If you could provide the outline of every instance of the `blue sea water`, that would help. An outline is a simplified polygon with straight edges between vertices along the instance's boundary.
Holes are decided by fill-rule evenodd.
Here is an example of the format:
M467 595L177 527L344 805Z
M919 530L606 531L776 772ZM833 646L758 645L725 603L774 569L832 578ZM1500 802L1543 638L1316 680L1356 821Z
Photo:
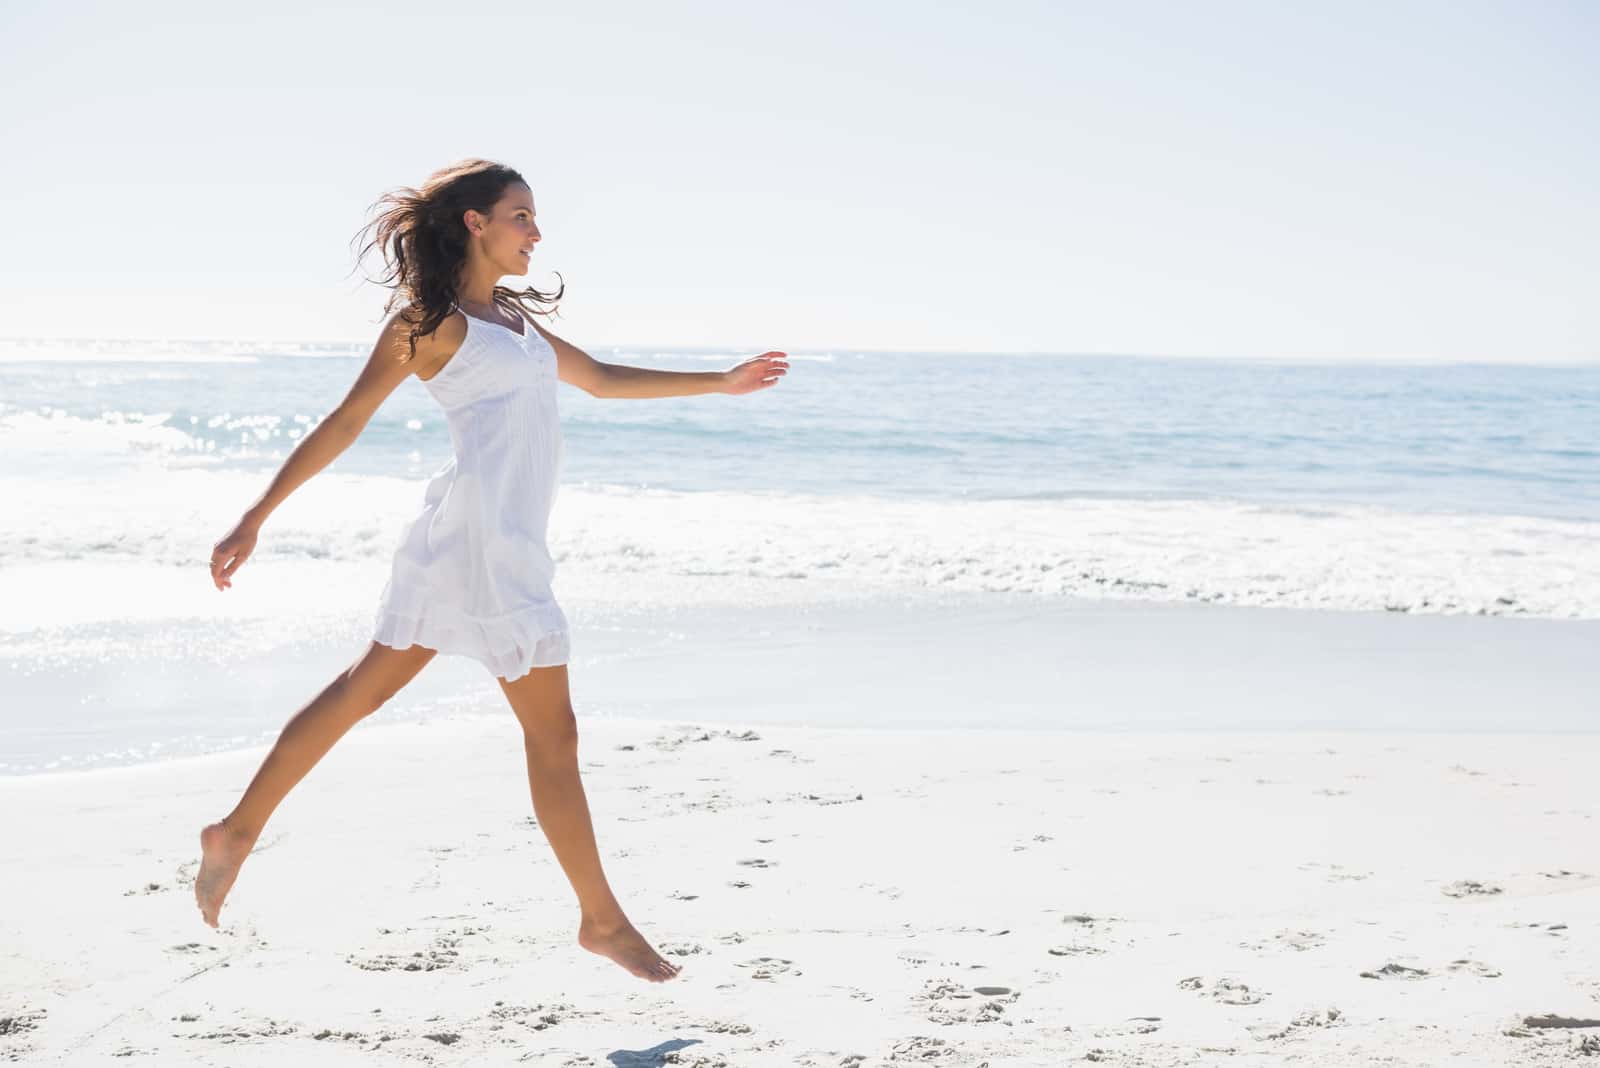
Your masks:
M780 387L751 397L708 396L646 401L603 401L563 388L566 483L686 491L782 492L944 500L1032 499L1221 500L1310 507L1349 504L1417 511L1600 520L1600 367L1310 365L1254 361L844 352L797 355ZM298 437L338 401L359 371L363 354L284 355L269 346L163 360L160 349L133 358L103 348L64 359L0 361L0 432L13 472L43 478L74 473L77 453L41 435L35 419L67 420L62 426L102 433L133 424L127 454L170 467L201 466L264 473L274 470ZM421 476L449 456L443 416L414 378L398 390L334 469L356 475ZM606 351L599 358L686 371L728 366L733 355Z

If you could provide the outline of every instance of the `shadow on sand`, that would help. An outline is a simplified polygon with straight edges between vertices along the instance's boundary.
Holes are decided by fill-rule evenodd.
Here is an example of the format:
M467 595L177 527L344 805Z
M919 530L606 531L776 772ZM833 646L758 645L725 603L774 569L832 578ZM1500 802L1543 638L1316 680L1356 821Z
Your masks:
M616 1068L659 1068L668 1063L665 1059L666 1054L694 1045L700 1044L701 1040L674 1039L659 1044L648 1049L639 1051L619 1050L608 1054L606 1059Z

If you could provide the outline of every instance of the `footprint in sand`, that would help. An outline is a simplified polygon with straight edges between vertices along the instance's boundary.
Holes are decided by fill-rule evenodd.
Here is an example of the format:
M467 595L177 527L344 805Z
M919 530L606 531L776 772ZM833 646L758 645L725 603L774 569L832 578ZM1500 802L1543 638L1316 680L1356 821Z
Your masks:
M1364 971L1358 974L1363 978L1386 980L1419 980L1429 977L1430 973L1425 969L1411 967L1391 962L1374 971Z
M240 1023L207 1033L190 1035L185 1037L214 1041L227 1044L261 1038L272 1038L292 1035L297 1033L297 1028L290 1024L283 1023L269 1018Z
M996 986L966 987L947 978L927 979L922 991L913 997L914 1001L922 1002L928 1019L941 1025L1000 1022L1008 1005L1017 1001L1020 995L1009 988Z
M769 980L779 975L792 974L797 976L803 974L793 966L794 962L783 958L767 957L759 957L746 961L736 963L737 967L751 969L751 978L759 980Z
M1093 946L1078 944L1069 944L1051 947L1046 951L1053 956L1099 955L1104 954L1105 950Z
M1362 873L1347 871L1341 864L1325 864L1318 862L1308 862L1299 866L1299 870L1308 871L1319 869L1326 869L1326 879L1330 882L1357 881L1365 880L1371 876L1371 872Z
M467 926L463 928L445 931L435 935L426 949L414 950L409 953L385 953L362 957L347 955L347 962L363 970L386 972L394 971L413 972L425 972L461 966L458 946L467 937L483 933L488 928Z
M1478 961L1466 959L1452 961L1448 966L1448 971L1464 973L1486 978L1497 978L1503 974L1500 970Z
M1131 1036L1155 1033L1160 1030L1161 1018L1157 1016L1130 1017L1127 1023L1106 1028L1097 1029L1095 1037L1120 1036Z
M1073 913L1062 916L1062 923L1075 929L1075 933L1091 935L1099 935L1109 930L1109 925L1121 922L1117 917L1098 916L1082 913ZM1101 948L1080 942L1071 942L1048 948L1047 952L1054 956L1099 955L1106 951Z
M587 1014L575 1014L570 1004L559 1002L548 1005L538 1004L524 1006L516 1005L507 1005L502 1001L497 1001L488 1016L501 1024L516 1024L534 1031L543 1031L562 1022L570 1016Z
M1267 1041L1285 1038L1296 1031L1334 1026L1342 1017L1341 1011L1333 1006L1323 1010L1305 1010L1285 1025L1265 1024L1258 1024L1247 1026L1246 1030L1256 1041Z
M1502 888L1496 885L1483 883L1473 880L1460 880L1442 888L1442 893L1453 898L1462 898L1474 896L1484 896L1497 895L1503 892Z
M917 1064L940 1063L948 1062L958 1056L957 1048L950 1045L942 1039L928 1036L915 1036L895 1042L886 1060L893 1062L908 1062Z
M703 948L698 942L666 942L659 945L660 953L686 957L704 952Z
M1311 931L1282 931L1265 940L1256 942L1240 942L1239 947L1257 951L1288 949L1301 952L1322 946L1326 940L1320 933Z
M1570 1017L1557 1014L1545 1014L1525 1017L1521 1020L1521 1028L1529 1029L1517 1037L1525 1037L1535 1030L1558 1029L1577 1029L1600 1028L1600 1019ZM1516 1033L1508 1030L1507 1034Z
M1259 1003L1268 995L1264 992L1253 991L1248 985L1228 977L1221 977L1210 984L1209 996L1222 1003L1233 1005L1250 1005ZM1202 976L1192 976L1179 981L1178 988L1202 992L1206 992L1207 984Z
M717 1034L743 1035L752 1033L752 1029L749 1025L737 1022L717 1021L708 1021L698 1025L698 1029Z
M0 1016L0 1036L15 1036L36 1029L41 1021L47 1014L45 1009L22 1012L12 1015Z
M680 749L684 744L692 742L706 742L711 740L711 735L697 727L679 728L677 735L669 734L659 735L648 743L654 748L664 751L674 751Z
M674 1065L680 1068L730 1068L729 1063L725 1058L715 1054L693 1053L681 1050L670 1050L660 1055L660 1062L626 1062L630 1064L639 1063Z
M845 804L863 800L865 796L861 793L848 793L825 795L810 793L795 796L821 806L827 806Z
M362 1033L353 1031L335 1031L327 1027L311 1035L314 1040L321 1041L344 1041L362 1043L368 1041L367 1036Z

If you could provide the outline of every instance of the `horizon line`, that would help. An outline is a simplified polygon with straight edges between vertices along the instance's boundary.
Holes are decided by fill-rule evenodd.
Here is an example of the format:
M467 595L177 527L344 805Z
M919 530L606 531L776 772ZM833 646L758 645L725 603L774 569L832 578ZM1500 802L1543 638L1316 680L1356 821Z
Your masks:
M1294 363L1298 364L1479 365L1522 367L1579 367L1600 366L1600 355L1544 356L1522 360L1480 355L1449 356L1409 353L1342 355L1314 354L1292 355L1279 354L1175 353L1046 349L998 349L986 350L952 349L882 348L811 345L782 350L790 355L811 356L863 355L982 356L1024 358L1106 359ZM23 344L67 345L84 343L209 345L367 347L372 343L365 339L268 337L82 336L0 336L0 346ZM720 345L674 345L597 343L586 346L586 350L636 353L737 355L755 350L750 346Z

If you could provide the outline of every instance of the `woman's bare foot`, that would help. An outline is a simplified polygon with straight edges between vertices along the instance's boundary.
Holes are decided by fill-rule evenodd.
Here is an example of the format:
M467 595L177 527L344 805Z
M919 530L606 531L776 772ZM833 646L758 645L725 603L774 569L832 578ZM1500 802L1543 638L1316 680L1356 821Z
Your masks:
M625 919L617 926L606 928L586 918L581 924L578 939L580 945L587 950L611 959L635 976L654 982L666 981L676 976L681 969L659 955L633 926Z
M235 832L222 821L206 826L201 833L202 862L195 883L195 895L205 923L215 928L218 924L218 915L224 899L234 883L240 867L254 845L254 839L247 840Z

